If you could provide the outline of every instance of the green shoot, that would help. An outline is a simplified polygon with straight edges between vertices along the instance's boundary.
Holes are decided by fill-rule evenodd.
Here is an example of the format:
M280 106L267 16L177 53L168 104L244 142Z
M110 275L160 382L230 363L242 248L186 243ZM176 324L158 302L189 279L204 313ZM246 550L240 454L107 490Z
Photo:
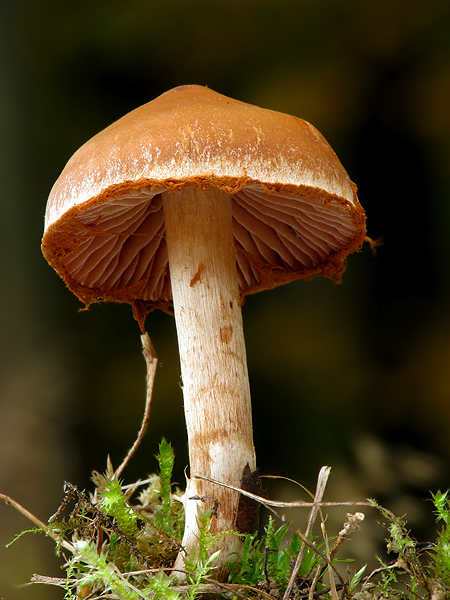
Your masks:
M450 499L448 498L449 490L444 493L439 491L435 494L431 493L432 499L436 509L435 512L438 521L443 520L447 524L449 523L450 515Z
M357 588L360 584L367 567L367 565L365 565L355 573L350 580L347 587L346 591L346 595L349 597L353 596L356 591Z
M138 532L138 524L139 516L131 507L128 503L123 493L120 480L115 479L104 478L104 487L98 491L101 501L100 506L105 514L114 518L118 526L127 537L135 537Z
M257 539L256 535L246 535L244 541L244 547L242 555L237 556L235 561L228 564L230 572L229 582L248 585L255 587L264 584L270 588L270 581L274 582L281 591L287 587L291 574L292 566L300 552L301 541L295 534L289 542L285 540L288 529L286 523L276 528L274 517L269 516L268 522L265 528L265 534L263 538ZM307 575L312 569L317 557L313 550L308 547L305 552L300 570L300 575Z
M159 467L159 492L161 507L155 514L155 525L160 528L167 534L172 537L181 539L183 524L183 520L180 515L181 504L172 498L172 476L174 461L175 459L173 449L170 443L163 439L159 446L159 453L157 456Z
M21 532L15 535L13 539L8 543L5 546L5 548L9 548L11 546L23 536L26 534L33 533L31 534L41 533L45 532L45 528L34 528L32 529L24 530Z
M210 554L213 545L222 535L226 535L227 532L217 535L212 535L210 532L211 519L213 518L213 508L202 511L198 511L197 519L198 529L198 547L192 549L190 553L184 558L185 566L187 573L186 580L189 585L186 597L189 600L194 600L197 595L198 590L204 579L212 576L214 571L213 561L220 555L220 550Z
M206 510L202 511L198 510L197 521L199 530L198 535L198 547L193 549L184 559L185 567L189 574L188 576L188 580L192 579L199 567L202 568L209 562L209 553L213 545L219 536L213 536L210 532L210 526L212 515L211 510Z
M138 589L121 574L119 570L113 563L108 561L106 553L98 553L95 544L85 541L83 542L79 541L76 545L77 552L68 563L67 570L68 586L73 587L75 580L77 588L84 588L93 591L100 589L104 592L118 595L123 600L140 600L138 599L150 600L150 597ZM79 597L69 592L69 596L65 597L74 600Z
M145 592L154 600L180 600L180 593L172 588L173 580L161 570L152 578L149 584L145 589Z
M445 585L450 586L450 500L448 497L448 491L442 494L439 490L434 496L432 493L432 499L436 509L435 513L437 517L437 521L443 521L444 525L438 533L437 540L433 550L435 567L435 574L436 578L442 581Z
M235 584L256 587L263 579L265 555L263 547L264 543L264 539L258 539L256 534L247 534L244 539L242 555L235 555L236 560L227 564L229 571L229 581Z

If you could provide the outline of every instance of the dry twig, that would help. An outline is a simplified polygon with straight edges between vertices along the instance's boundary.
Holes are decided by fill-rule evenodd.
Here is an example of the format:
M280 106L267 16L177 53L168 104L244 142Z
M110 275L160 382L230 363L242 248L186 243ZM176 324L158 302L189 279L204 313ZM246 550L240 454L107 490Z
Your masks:
M319 504L322 500L325 489L331 468L324 465L320 470L313 504L305 533L305 538L309 539L311 533L319 510ZM287 600L290 595L300 567L303 559L304 553L306 549L306 544L302 543L297 559L291 574L290 580L283 597L283 600Z
M142 423L137 437L133 445L125 458L119 467L115 470L115 478L119 478L124 469L136 451L144 436L148 425L155 377L158 364L158 357L147 332L145 332L141 335L141 339L143 350L143 355L146 363L147 371L147 387L145 407Z

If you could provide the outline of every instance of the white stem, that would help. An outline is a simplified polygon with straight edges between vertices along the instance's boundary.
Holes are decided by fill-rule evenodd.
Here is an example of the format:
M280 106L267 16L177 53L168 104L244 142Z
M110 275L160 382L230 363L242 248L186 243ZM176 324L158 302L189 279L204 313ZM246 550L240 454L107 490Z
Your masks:
M179 346L186 422L189 442L190 473L203 475L240 488L246 466L253 472L256 466L252 429L251 404L232 228L231 197L226 193L215 188L201 189L194 186L165 193L163 197L172 292ZM208 482L189 479L185 495L186 526L182 544L188 552L196 544L198 531L196 520L198 500L190 500L192 496L211 496L219 502L217 517L212 519L212 534L235 528L239 494ZM224 564L227 559L226 554L239 548L239 537L234 535L224 537L215 549L222 548L220 560ZM176 566L184 568L180 558Z

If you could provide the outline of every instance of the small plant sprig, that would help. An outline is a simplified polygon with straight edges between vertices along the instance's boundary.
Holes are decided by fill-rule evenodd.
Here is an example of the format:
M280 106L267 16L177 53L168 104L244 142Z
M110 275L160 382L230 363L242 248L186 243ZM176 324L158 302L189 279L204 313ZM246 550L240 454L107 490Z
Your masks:
M407 529L405 520L382 508L374 500L370 501L381 513L385 519L384 527L390 532L387 541L387 552L397 554L396 559L388 563L378 558L381 566L362 580L361 592L354 598L368 600L381 597L391 600L406 600L422 598L431 598L435 600L442 600L450 598L450 503L448 499L448 492L444 493L439 492L432 496L436 516L438 521L443 521L444 525L438 533L436 542L432 544L419 544L411 535Z
M140 518L136 511L130 506L122 489L122 482L117 479L112 479L107 476L103 477L103 487L98 489L98 493L100 500L100 507L105 514L115 519L116 524L125 534L131 538L135 538L139 532L138 522Z
M264 530L264 536L258 539L257 534L245 536L243 554L235 556L236 560L228 564L230 575L229 581L233 583L258 587L265 583L266 590L275 587L282 592L286 589L292 572L292 566L300 551L301 541L297 535L293 535L290 541L287 541L288 527L285 523L277 528L274 517L270 515ZM317 561L317 556L311 548L307 547L305 551L299 573L299 580L311 572Z
M67 579L66 584L66 600L77 600L81 597L88 596L96 592L103 594L115 594L122 600L150 600L149 596L141 591L122 574L114 562L110 560L106 549L99 553L95 544L88 541L80 541L75 544L77 552L68 562L66 568ZM76 589L76 594L71 590Z
M160 570L152 577L148 585L145 589L145 592L154 600L179 600L181 596L179 592L173 589L173 579L166 574L163 570Z
M443 522L442 529L438 532L437 540L432 552L434 560L435 577L442 582L445 586L450 587L450 507L449 490L444 493L438 491L434 496L432 493L432 500L436 509L435 513L438 523Z
M216 508L213 504L213 507L202 511L200 509L197 514L198 532L198 547L192 549L188 555L184 557L184 561L186 572L186 580L188 587L186 596L187 600L194 600L202 583L213 576L214 568L213 564L215 559L220 555L220 550L211 553L212 548L216 541L223 535L231 534L227 532L217 535L210 534L210 525Z
M172 488L172 476L175 457L172 447L164 438L159 445L159 451L157 458L159 465L159 473L160 497L161 507L155 514L155 524L159 527L167 534L175 538L181 538L184 526L184 520L182 515L181 504L173 499Z

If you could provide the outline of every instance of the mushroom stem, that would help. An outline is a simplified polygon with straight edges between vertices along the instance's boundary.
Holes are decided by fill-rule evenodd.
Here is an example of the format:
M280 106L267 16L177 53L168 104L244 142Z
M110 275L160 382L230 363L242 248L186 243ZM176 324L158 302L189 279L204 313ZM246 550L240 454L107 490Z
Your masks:
M212 518L210 531L214 534L236 529L239 494L208 482L192 478L197 473L237 487L241 486L245 471L255 471L256 463L253 442L251 404L232 226L231 196L216 188L187 187L180 190L167 191L163 196L167 242L172 292L179 346L186 422L189 447L190 473L184 498L186 522L182 545L187 553L198 543L197 508L213 506L212 497L218 502L217 515ZM220 538L212 550L221 549L216 575L223 576L228 553L237 551L241 543L238 535L228 535ZM185 568L180 555L175 566L180 569ZM197 498L207 498L202 502Z

